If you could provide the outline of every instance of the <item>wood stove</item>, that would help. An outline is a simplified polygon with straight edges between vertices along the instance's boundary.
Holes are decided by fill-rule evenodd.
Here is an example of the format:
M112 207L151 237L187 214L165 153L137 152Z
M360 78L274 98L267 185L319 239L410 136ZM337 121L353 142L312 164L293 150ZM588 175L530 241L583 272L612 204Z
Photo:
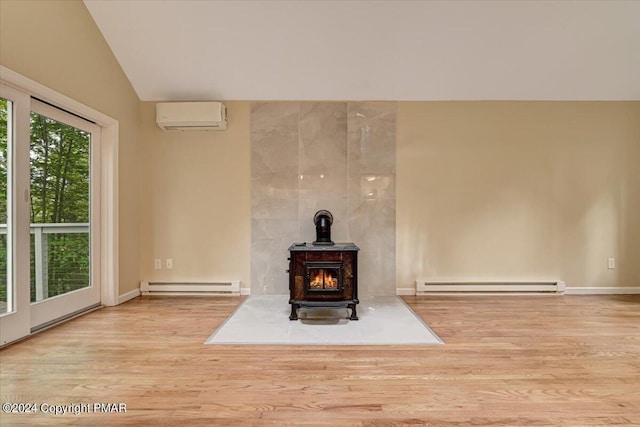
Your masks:
M350 320L358 320L356 306L359 302L357 292L357 254L359 249L354 243L335 243L330 240L330 226L334 219L328 211L320 211L313 217L316 224L317 239L313 244L301 243L295 243L289 247L289 281L291 312L289 320L298 320L297 310L301 307L316 307L335 308L346 307L351 309Z

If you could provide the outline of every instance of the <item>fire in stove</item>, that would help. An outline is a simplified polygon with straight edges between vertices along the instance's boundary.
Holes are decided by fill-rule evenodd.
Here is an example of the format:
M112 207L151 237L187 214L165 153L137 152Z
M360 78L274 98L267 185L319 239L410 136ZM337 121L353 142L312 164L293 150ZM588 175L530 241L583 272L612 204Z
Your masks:
M338 285L338 278L334 276L330 270L324 269L319 269L315 271L312 270L310 276L310 281L309 285L311 289L319 290L322 289L337 289Z

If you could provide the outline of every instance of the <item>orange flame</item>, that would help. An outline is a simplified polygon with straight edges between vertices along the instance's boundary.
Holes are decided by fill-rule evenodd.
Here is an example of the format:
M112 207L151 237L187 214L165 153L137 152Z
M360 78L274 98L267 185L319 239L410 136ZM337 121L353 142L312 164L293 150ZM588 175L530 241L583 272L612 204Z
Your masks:
M338 281L337 278L334 278L331 272L327 270L323 269L319 269L315 275L310 282L310 287L314 289L337 289L338 285Z

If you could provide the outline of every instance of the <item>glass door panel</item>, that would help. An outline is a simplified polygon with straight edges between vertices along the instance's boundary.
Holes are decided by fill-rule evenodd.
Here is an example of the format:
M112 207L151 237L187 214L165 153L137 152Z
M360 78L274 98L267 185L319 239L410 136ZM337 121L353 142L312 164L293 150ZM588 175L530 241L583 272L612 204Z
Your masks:
M8 211L9 204L8 193L8 177L10 173L9 168L10 164L8 160L9 153L8 149L9 135L9 119L11 116L12 102L0 97L0 315L13 311L12 287L10 277L11 275L9 259L10 251L8 236Z
M99 236L99 150L100 128L95 124L44 103L31 100L29 169L30 174L30 274L31 327L35 330L57 320L100 304Z
M35 112L31 112L30 170L31 174L31 225L30 229L31 239L30 251L31 255L31 301L35 302L91 286L90 277L90 236L89 232L90 202L90 156L91 134L85 131Z

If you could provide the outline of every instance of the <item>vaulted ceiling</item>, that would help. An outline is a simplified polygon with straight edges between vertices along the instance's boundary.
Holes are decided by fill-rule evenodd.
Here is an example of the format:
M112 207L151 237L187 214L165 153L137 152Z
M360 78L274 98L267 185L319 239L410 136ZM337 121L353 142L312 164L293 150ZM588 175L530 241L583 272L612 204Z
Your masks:
M227 1L83 0L141 100L640 100L640 1Z

